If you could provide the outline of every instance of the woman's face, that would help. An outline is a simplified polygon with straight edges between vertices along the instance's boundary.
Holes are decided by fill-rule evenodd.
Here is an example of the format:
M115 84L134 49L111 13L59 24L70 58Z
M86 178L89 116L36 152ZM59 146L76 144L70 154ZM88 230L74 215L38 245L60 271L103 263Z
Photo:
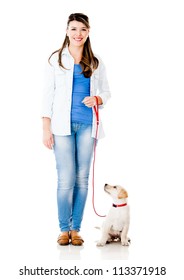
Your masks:
M78 47L83 46L88 37L89 33L89 28L86 27L82 22L76 21L71 21L69 24L68 29L67 27L66 33L69 38L70 44L70 46L74 46Z

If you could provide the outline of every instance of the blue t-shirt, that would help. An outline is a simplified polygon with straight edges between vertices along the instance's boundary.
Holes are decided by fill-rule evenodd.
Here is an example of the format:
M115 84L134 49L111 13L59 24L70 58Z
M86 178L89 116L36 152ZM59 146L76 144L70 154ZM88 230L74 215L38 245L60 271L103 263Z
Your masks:
M86 78L83 74L81 74L82 69L80 64L74 64L73 84L72 94L72 98L71 117L71 121L74 122L78 122L86 124L92 124L92 108L89 108L82 103L82 101L86 96L90 96L90 78Z

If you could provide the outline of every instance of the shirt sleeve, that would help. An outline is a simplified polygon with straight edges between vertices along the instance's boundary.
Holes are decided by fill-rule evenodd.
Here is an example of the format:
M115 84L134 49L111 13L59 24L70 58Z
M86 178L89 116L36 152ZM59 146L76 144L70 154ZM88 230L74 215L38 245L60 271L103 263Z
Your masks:
M46 67L45 65L44 78L43 92L42 105L41 116L51 118L52 116L52 111L53 103L55 92L55 82L54 67L51 63L47 62Z
M106 70L105 66L102 60L100 58L99 61L99 75L98 92L98 96L100 96L103 102L102 107L106 104L108 100L111 96L111 94L108 81L107 77Z

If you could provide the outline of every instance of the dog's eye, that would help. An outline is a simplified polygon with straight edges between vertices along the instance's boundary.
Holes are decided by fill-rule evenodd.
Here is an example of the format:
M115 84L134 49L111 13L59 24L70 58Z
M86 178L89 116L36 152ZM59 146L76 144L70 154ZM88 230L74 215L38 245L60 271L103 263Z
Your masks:
M112 188L116 189L118 187L115 186Z

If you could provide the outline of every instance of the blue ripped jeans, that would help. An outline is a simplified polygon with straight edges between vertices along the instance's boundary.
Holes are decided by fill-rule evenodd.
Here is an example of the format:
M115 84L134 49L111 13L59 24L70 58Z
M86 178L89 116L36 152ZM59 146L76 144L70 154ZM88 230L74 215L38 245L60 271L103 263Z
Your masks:
M59 222L59 226L61 231L80 230L84 210L88 191L88 181L94 144L94 139L91 137L92 125L89 125L77 123L72 123L71 128L71 135L67 136L60 136L54 135L54 151L56 162L57 175L58 179L57 194L58 216Z

